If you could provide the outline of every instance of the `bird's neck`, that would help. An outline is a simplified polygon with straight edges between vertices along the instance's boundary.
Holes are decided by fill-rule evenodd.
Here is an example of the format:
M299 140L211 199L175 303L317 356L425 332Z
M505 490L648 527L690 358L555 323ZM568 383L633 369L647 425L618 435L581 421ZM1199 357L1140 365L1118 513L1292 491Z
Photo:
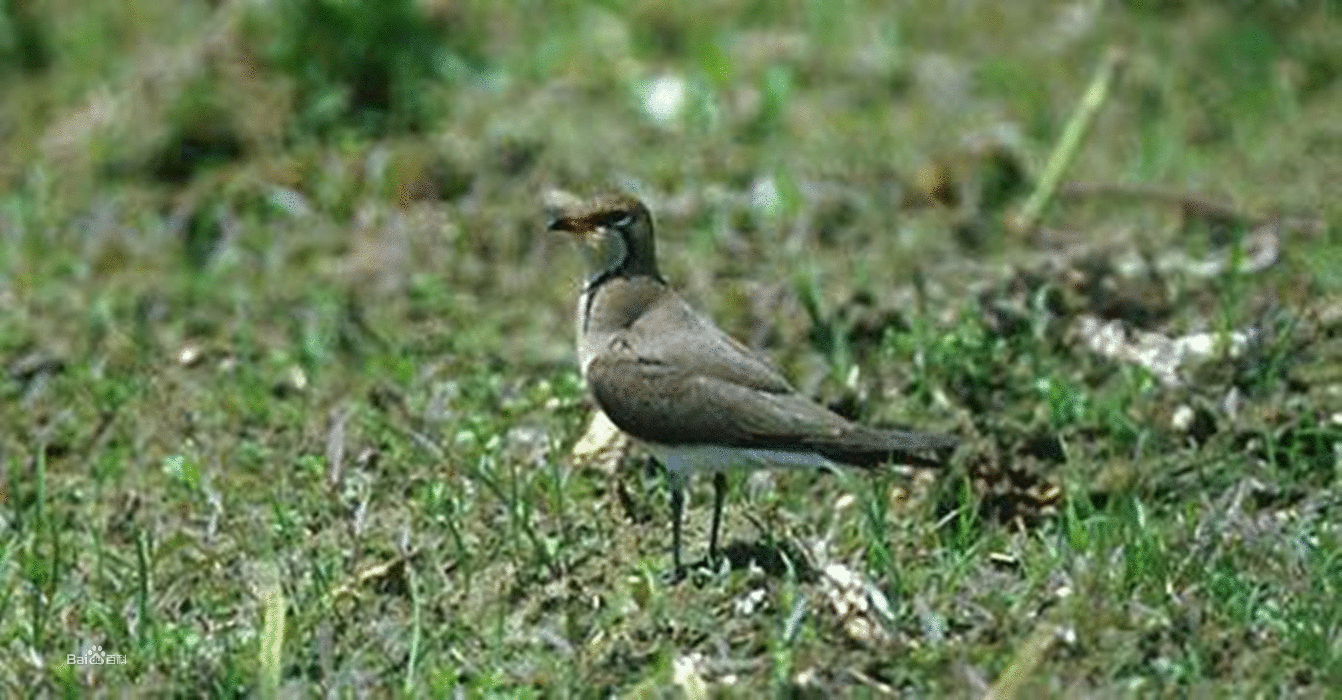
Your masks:
M630 327L669 291L661 277L650 275L610 275L593 278L585 288L579 303L579 327L581 333L624 330Z

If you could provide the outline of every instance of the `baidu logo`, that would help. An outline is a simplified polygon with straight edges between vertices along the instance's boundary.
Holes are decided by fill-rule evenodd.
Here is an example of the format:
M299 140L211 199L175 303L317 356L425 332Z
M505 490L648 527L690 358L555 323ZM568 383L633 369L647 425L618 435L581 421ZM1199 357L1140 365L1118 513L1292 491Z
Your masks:
M125 655L105 653L100 645L93 645L80 655L67 654L67 665L123 665L127 663Z

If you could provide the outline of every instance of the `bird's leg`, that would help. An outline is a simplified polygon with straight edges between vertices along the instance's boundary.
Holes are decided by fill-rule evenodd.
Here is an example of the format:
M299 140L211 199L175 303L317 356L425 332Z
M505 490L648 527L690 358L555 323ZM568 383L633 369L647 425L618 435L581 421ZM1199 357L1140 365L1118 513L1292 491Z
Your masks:
M684 574L681 558L682 525L684 506L684 477L672 471L669 475L670 500L673 522L673 569L672 576L673 580L678 581L682 579Z
M710 533L709 561L715 566L718 559L718 544L721 515L724 503L727 484L726 475L721 471L716 471L714 477L714 507Z

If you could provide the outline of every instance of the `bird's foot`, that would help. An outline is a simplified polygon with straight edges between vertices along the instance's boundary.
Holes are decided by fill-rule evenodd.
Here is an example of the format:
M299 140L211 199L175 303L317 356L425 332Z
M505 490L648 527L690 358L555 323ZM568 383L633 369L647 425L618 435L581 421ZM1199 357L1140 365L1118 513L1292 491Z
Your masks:
M662 584L668 586L674 586L679 584L684 581L687 576L687 569L681 565L675 565L669 570L662 573L660 577Z

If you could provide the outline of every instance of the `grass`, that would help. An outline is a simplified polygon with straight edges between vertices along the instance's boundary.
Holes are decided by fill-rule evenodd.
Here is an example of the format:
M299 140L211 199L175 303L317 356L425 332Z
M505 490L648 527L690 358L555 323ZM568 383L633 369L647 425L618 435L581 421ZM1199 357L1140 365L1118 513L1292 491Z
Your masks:
M359 24L359 4L296 1L267 17L240 3L80 5L54 0L6 5L0 27L0 307L0 689L15 695L153 694L522 696L1245 695L1327 696L1342 683L1339 520L1338 203L1339 16L1332 3L1118 3L944 13L922 4L709 1L688 9L657 3L399 3L380 25ZM723 542L734 566L667 586L669 518L663 474L634 450L614 465L569 456L591 416L570 347L580 264L565 242L544 235L537 196L548 185L586 191L617 184L648 195L662 230L658 248L669 280L729 331L774 355L803 391L867 422L954 431L966 444L941 474L765 472L733 475ZM1067 178L1162 193L1057 200L1037 232L1010 232L1001 223L1021 204L1102 55L1117 44L1130 58ZM1220 340L1170 374L1098 352L1086 316L1175 339L1205 332ZM690 561L704 556L711 498L703 479L692 484L685 542ZM1279 259L1249 272L1260 218L1280 213ZM347 45L305 44L305 33L332 23L366 28ZM1227 221L1179 212L1183 192L1230 203ZM96 647L125 664L69 664ZM1257 339L1235 356L1226 339L1248 328ZM385 42L378 31L411 32L414 42Z

